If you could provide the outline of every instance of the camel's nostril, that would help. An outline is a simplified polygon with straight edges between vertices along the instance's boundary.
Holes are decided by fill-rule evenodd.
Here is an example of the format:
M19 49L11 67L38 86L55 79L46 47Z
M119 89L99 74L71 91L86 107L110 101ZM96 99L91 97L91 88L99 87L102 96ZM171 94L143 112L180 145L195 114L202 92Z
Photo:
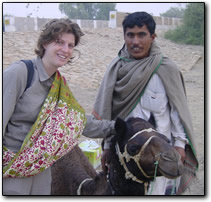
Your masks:
M167 151L169 152L165 152L161 154L162 158L168 161L178 161L178 160L180 157L178 153L177 152Z

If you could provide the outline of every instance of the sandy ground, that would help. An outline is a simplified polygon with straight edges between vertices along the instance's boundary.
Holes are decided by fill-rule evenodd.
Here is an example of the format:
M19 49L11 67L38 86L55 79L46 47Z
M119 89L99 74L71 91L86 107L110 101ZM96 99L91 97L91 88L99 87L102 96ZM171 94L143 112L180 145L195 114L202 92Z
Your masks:
M85 109L87 113L91 113L97 91L107 66L117 54L123 43L122 29L118 28L114 29L106 28L102 29L91 29L83 30L85 35L77 49L76 56L72 65L67 65L59 69L66 78L72 91L79 102ZM193 121L194 131L196 138L198 158L200 163L198 172L193 184L190 187L183 195L204 195L204 122L205 124L204 115L204 50L202 46L179 45L171 42L163 38L163 31L159 30L157 32L158 36L156 40L163 50L163 53L171 58L175 61L182 71L185 79L188 101ZM35 57L34 52L35 44L38 38L39 32L9 32L3 34L3 68L5 69L8 65L14 61L22 59L30 59ZM100 139L96 141L100 144Z

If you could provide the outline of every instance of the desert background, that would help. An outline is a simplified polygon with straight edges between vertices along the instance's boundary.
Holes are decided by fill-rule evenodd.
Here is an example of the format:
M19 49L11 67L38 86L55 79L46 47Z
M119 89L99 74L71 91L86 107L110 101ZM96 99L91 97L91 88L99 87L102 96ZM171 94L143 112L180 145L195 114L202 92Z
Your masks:
M73 63L60 68L61 73L66 77L71 90L80 104L83 106L87 114L91 113L97 92L104 74L108 65L117 54L123 43L123 36L121 28L100 28L96 29L83 29L84 35L79 46L77 47L76 56ZM204 46L197 46L176 44L167 40L163 36L165 31L158 29L156 41L162 49L164 54L174 60L183 73L184 78L185 80L188 102L192 117L196 143L197 147L196 150L198 155L199 167L197 175L192 184L184 194L185 195L204 195L205 184L204 181L204 162L205 158L204 137L204 128L205 124L204 107L205 78L204 73ZM31 59L35 57L34 51L39 34L38 30L33 32L3 32L3 69L7 68L8 65L17 60L26 59ZM95 140L100 144L101 140ZM84 136L80 139L83 140Z

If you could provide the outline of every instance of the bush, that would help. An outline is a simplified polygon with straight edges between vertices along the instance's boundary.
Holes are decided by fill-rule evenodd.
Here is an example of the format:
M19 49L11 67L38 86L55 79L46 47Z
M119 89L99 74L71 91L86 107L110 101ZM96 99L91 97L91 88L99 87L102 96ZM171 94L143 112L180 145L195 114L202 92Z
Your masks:
M203 45L204 43L204 3L189 3L184 13L183 24L175 29L174 30L170 30L166 33L164 37L177 43L182 43L196 45Z

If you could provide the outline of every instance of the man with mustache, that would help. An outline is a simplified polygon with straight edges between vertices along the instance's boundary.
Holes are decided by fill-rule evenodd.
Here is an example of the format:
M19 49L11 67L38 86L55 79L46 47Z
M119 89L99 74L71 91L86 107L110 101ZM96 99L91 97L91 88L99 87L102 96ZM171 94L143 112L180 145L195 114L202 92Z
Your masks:
M101 83L94 107L93 114L97 119L115 120L118 116L124 119L131 117L139 117L149 121L151 112L154 115L157 131L167 136L171 143L180 154L185 167L189 167L189 171L185 169L184 175L178 180L175 187L173 181L163 177L157 178L152 193L154 195L158 195L181 194L195 175L195 171L198 165L197 159L194 149L194 141L192 123L190 114L187 103L184 83L182 75L175 63L171 60L162 54L161 50L158 46L155 41L156 36L155 31L156 24L152 16L145 12L135 12L127 16L123 22L124 39L125 43L115 59L110 64ZM108 155L109 151L109 139L107 139L104 149L102 161L102 167L106 170L105 165L109 163Z

